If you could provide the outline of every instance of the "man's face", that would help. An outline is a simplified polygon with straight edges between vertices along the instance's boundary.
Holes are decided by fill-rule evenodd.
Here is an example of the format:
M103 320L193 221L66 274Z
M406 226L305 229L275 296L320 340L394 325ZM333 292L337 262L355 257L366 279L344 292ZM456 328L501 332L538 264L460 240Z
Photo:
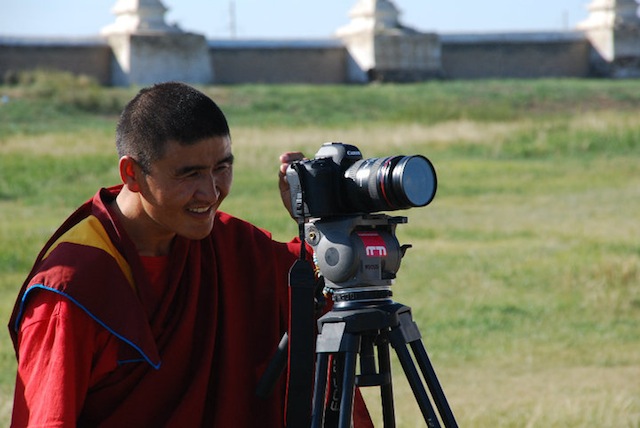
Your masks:
M233 160L230 137L210 137L192 145L181 145L176 142L169 142L163 157L152 164L148 175L143 178L141 185L142 208L147 216L146 232L157 235L152 238L160 240L173 238L176 234L191 239L197 240L205 237L211 232L216 211L230 190L232 182L232 168Z

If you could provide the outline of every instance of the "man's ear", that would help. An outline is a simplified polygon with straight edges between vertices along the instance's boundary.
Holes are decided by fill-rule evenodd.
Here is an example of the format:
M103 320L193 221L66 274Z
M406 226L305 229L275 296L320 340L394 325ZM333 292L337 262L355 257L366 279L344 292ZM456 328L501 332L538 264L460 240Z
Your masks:
M140 192L140 182L143 176L142 170L137 162L131 157L124 155L126 156L121 157L119 163L119 171L121 179L123 183L130 191L135 192Z

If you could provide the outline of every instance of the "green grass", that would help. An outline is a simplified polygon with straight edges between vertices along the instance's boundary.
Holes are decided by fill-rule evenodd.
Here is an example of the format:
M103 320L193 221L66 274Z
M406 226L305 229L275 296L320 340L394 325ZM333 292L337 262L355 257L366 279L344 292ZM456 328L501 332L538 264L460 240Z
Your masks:
M411 306L431 358L460 426L485 427L639 427L640 423L640 253L640 125L636 115L640 101L640 81L568 80L526 80L518 81L434 82L410 85L332 86L242 86L202 88L219 101L231 121L236 159L234 189L222 208L273 231L278 239L289 239L297 229L280 204L276 182L277 157L281 151L295 149L312 155L324 141L339 140L359 145L365 157L421 153L431 158L438 172L439 186L435 201L427 207L399 212L410 220L397 228L399 241L411 244L393 288L396 300ZM57 98L65 84L31 80L16 86L0 87L0 95L9 93L10 103L0 104L0 319L7 321L15 294L43 242L70 211L93 194L98 186L117 183L116 157L112 142L117 110L135 90L94 88ZM401 369L393 364L398 426L424 426ZM0 404L11 401L15 363L7 333L0 337ZM364 391L374 414L380 413L376 390ZM0 405L0 425L6 425L10 410L8 403Z

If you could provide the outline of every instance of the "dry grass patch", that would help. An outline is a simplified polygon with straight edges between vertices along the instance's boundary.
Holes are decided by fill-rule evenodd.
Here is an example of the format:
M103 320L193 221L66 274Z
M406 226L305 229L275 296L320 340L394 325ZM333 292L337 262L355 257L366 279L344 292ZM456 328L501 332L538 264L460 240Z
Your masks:
M110 133L87 129L79 129L78 131L28 135L14 135L0 139L0 154L16 154L46 156L54 156L99 155L113 153L114 157L116 156L115 145L115 132Z
M593 426L602 427L637 427L640 423L640 384L634 380L640 379L640 366L618 367L540 367L533 370L506 368L498 366L448 368L437 371L445 393L459 425L465 427L519 428L523 427L560 428ZM396 418L399 428L424 427L424 421L402 372L394 373L394 385ZM379 393L376 388L364 389L365 398L376 420L376 426L382 426Z

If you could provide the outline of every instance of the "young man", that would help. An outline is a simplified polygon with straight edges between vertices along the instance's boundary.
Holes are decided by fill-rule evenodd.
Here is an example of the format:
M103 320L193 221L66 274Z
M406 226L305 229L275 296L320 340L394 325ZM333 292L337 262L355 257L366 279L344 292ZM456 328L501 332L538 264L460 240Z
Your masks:
M102 190L70 216L44 247L20 292L9 326L18 358L18 367L12 425L47 427L104 426L167 427L282 427L284 418L284 384L281 380L269 399L256 398L255 388L287 326L288 310L287 272L299 254L299 242L281 243L273 241L267 232L217 210L231 189L233 161L229 128L222 112L210 98L185 84L167 83L144 89L125 107L118 124L116 139L122 185ZM287 164L303 156L299 153L286 153L281 158L280 187L285 205L290 201L283 172Z

